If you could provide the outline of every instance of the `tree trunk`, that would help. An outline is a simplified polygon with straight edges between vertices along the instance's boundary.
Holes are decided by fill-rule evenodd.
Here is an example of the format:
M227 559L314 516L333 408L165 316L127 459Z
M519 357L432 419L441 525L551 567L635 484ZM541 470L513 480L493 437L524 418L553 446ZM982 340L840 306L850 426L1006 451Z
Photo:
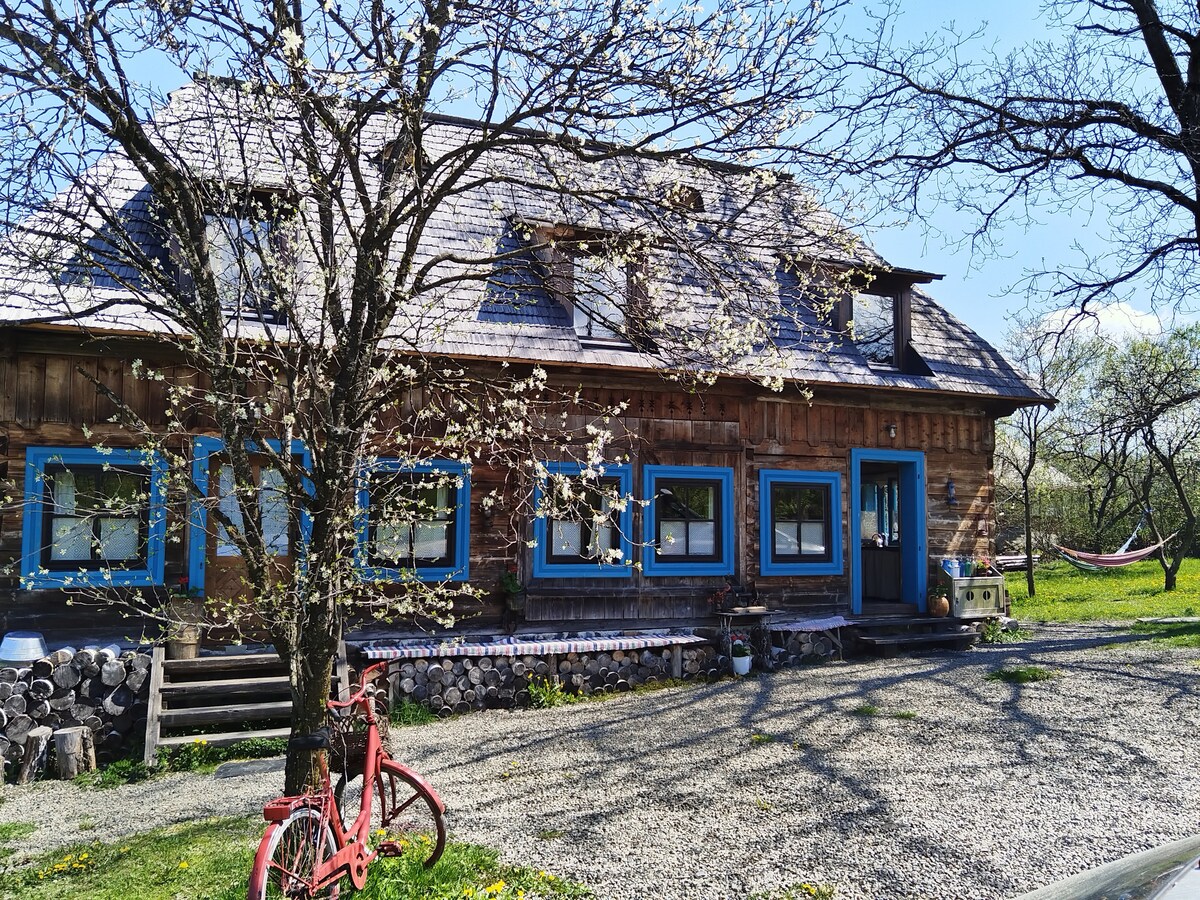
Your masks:
M310 620L291 650L288 661L292 695L292 736L310 734L324 725L326 716L326 702L329 696L334 656L339 635L330 634L330 628L337 628L336 624L318 623ZM289 746L285 770L285 794L297 795L319 782L319 770L315 752L295 750Z
M1023 473L1022 487L1024 514L1024 518L1026 566L1026 580L1028 597L1033 598L1035 594L1034 565L1033 551L1031 497L1029 487L1030 473Z

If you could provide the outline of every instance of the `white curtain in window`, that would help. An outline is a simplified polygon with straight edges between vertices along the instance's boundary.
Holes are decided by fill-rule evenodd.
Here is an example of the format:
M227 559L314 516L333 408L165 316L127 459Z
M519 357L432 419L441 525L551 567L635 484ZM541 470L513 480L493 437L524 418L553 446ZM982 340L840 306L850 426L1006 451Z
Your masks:
M100 518L99 523L100 532L99 547L99 557L108 560L127 560L139 557L139 523L136 519L124 518Z
M240 505L235 494L234 483L234 474L231 465L220 465L218 473L218 508L240 533L243 523ZM223 557L240 556L240 550L232 541L228 531L223 523L218 523L217 548L217 556Z
M283 475L274 468L263 469L260 475L260 502L261 524L265 548L267 553L274 556L287 556L289 551L289 513Z

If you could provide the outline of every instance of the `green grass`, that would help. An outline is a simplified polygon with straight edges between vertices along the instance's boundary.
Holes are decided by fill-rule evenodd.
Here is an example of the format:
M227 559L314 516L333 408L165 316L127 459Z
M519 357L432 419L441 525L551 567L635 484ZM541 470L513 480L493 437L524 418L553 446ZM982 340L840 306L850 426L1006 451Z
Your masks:
M1036 596L1031 600L1027 595L1024 572L1008 572L1006 583L1014 617L1023 621L1049 622L1127 621L1143 617L1169 617L1197 615L1200 610L1200 559L1189 559L1184 561L1178 576L1177 589L1170 592L1163 591L1163 572L1157 561L1147 561L1107 572L1085 573L1062 561L1038 565L1035 570Z
M243 900L254 853L265 826L259 818L225 818L195 821L133 835L111 845L96 841L43 855L18 868L0 870L0 900L65 900L85 897L89 900L125 900L134 896L146 900ZM411 858L382 859L373 864L365 890L353 893L345 881L341 896L364 900L454 900L471 897L481 900L516 900L520 894L527 899L568 900L592 896L586 887L535 869L501 864L492 849L451 841L440 863L428 871Z
M13 849L4 845L12 841L18 840L38 829L35 824L21 822L11 822L7 823L0 823L0 860L12 855Z
M437 716L427 706L408 699L402 699L392 706L389 716L389 724L393 726L406 727L424 725L438 720Z
M852 714L863 717L868 717L878 715L880 711L879 707L870 703L864 703L850 710Z
M1177 623L1144 622L1133 624L1130 630L1137 634L1150 635L1155 642L1162 643L1172 646L1187 647L1195 648L1200 647L1200 623Z
M1026 684L1048 680L1056 677L1057 673L1042 667L1031 665L1026 666L1006 667L992 672L985 676L986 680L1001 681L1012 684Z
M914 720L918 718L918 714L914 711L910 710L900 710L889 714L893 718L908 721Z
M836 888L829 884L818 884L805 882L782 889L767 892L753 893L748 900L836 900Z

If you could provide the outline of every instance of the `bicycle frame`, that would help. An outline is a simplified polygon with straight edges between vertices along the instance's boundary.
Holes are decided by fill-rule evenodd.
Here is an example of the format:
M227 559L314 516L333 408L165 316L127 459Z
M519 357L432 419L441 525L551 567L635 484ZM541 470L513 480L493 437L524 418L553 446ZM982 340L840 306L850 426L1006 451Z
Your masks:
M277 798L263 807L264 819L277 825L287 820L299 810L311 809L330 826L337 850L333 855L317 862L305 886L309 894L315 893L348 876L354 888L359 891L365 885L368 867L379 855L383 844L368 850L367 841L371 825L371 813L377 787L382 788L381 779L382 762L386 756L392 767L401 770L432 797L441 813L446 808L436 792L421 776L391 758L381 745L370 690L372 681L388 664L381 662L367 668L362 674L362 687L348 700L327 702L328 709L336 711L360 705L368 726L360 811L347 829L334 795L325 752L319 752L320 784L314 791L303 795ZM254 875L265 877L270 860L268 842L264 840L255 859ZM251 894L256 890L252 875Z

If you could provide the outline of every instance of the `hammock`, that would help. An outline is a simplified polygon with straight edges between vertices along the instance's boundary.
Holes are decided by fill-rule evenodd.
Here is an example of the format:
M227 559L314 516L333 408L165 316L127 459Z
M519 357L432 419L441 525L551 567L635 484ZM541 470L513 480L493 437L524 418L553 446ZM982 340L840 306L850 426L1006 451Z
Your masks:
M1092 572L1101 571L1107 568L1123 567L1146 559L1154 555L1162 546L1175 537L1177 532L1154 545L1135 551L1110 554L1095 554L1078 551L1056 545L1056 549L1062 558L1084 571Z
M1148 519L1152 511L1146 508L1128 539L1115 554L1093 554L1054 545L1062 558L1083 571L1094 572L1126 566L1153 556L1163 545L1175 537L1178 531L1153 546L1130 552L1129 548Z

